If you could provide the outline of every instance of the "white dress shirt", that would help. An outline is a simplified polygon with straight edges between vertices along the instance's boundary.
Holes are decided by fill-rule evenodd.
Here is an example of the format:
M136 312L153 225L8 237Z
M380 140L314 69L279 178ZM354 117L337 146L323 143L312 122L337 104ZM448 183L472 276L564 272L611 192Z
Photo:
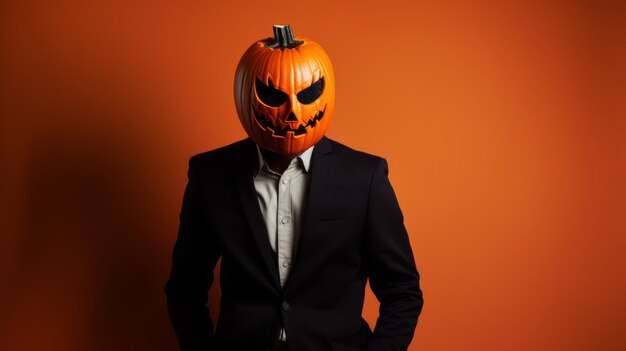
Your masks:
M310 167L311 157L314 146L312 146L293 159L285 171L281 174L270 169L257 144L258 166L254 175L254 183L259 203L269 237L269 241L273 250L276 254L281 288L286 281L296 254L295 250L301 233L310 180ZM280 335L281 340L286 340L285 331L282 327Z

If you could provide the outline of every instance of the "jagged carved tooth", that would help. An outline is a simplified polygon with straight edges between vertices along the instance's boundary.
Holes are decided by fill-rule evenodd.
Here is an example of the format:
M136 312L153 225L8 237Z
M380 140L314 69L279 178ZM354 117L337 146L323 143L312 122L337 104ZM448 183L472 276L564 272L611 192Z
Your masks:
M298 135L306 133L306 130L304 126L302 125L301 124L297 130L296 130L295 134Z

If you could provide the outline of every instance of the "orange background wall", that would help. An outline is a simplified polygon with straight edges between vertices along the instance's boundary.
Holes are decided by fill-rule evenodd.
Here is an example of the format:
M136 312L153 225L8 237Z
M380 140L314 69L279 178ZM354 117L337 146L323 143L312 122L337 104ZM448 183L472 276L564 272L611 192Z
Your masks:
M625 12L619 1L442 1L431 3L412 1L304 1L237 4L233 1L1 1L0 6L0 214L0 350L176 350L175 338L167 319L163 287L169 271L171 248L175 239L188 156L246 137L235 114L232 92L234 69L242 52L255 40L270 36L272 23L291 23L295 33L319 41L333 60L337 81L337 109L327 135L350 146L388 158L392 182L404 212L422 282L426 303L410 350L626 350L626 141L625 85L626 75ZM373 328L378 304L370 292L364 314ZM212 316L217 316L218 285L211 292Z

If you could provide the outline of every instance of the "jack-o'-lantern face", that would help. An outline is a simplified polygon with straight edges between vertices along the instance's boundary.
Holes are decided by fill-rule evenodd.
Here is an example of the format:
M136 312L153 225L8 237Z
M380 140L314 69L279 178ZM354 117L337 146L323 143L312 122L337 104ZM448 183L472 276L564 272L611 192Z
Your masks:
M334 107L334 75L329 58L318 44L310 40L298 37L294 40L289 26L277 26L274 29L275 38L270 38L256 42L245 52L237 68L235 76L235 99L238 115L247 134L260 146L273 152L285 155L297 155L318 142L323 136L332 118Z

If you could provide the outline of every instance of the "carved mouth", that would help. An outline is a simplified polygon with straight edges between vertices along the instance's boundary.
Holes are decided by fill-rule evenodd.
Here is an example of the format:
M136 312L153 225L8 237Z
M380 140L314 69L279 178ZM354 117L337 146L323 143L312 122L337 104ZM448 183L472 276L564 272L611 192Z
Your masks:
M271 130L274 136L286 137L287 132L292 132L294 136L298 136L306 133L306 127L314 128L318 122L322 119L326 108L326 105L323 110L317 112L317 114L310 119L305 125L301 125L295 129L290 128L288 124L285 128L280 128L279 126L275 126L267 115L263 114L258 114L255 110L253 114L258 123L266 130Z

